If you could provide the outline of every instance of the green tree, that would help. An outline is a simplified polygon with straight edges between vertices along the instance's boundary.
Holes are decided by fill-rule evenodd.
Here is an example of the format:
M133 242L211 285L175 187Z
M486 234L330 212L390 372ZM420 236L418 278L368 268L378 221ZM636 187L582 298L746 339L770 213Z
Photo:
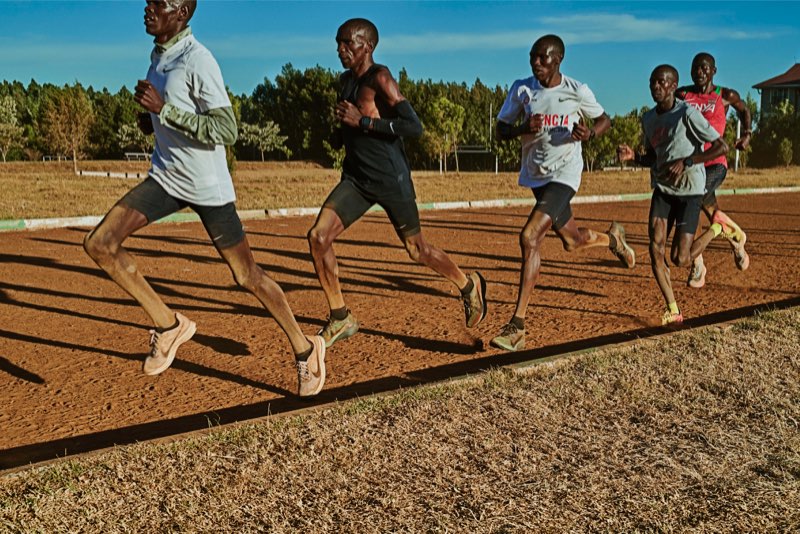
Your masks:
M777 157L779 153L779 146L783 139L787 139L795 146L800 146L800 115L796 114L794 106L786 99L782 104L778 105L768 116L761 116L758 129L752 140L752 153L750 157L750 163L756 167L767 167L779 164ZM793 161L798 164L800 152L794 152Z
M43 125L48 145L55 152L72 156L74 173L77 173L77 160L82 157L89 140L89 133L94 120L94 111L85 91L81 86L76 84L74 87L66 86L60 91L51 97L45 104Z
M0 153L4 162L6 162L8 153L11 149L22 145L24 130L18 125L16 100L11 96L5 96L0 99Z
M145 135L140 129L137 124L124 124L119 127L119 130L116 135L116 141L119 147L124 151L132 147L141 152L151 153L153 149L154 143L152 135Z
M262 163L264 160L264 154L270 152L277 151L283 153L287 158L291 156L291 150L286 146L287 136L280 135L280 130L277 124L272 121L268 121L263 125L258 125L245 123L241 123L239 130L239 139L243 144L254 147L260 152Z
M447 171L446 156L456 151L463 129L466 112L463 106L454 103L445 97L440 97L431 103L429 113L432 119L429 124L425 127L423 135L424 141L432 155L438 155L440 162L444 161L444 166L440 165L440 172ZM456 172L460 171L458 157L456 152Z
M778 150L778 161L787 168L791 164L793 156L793 148L792 143L789 139L785 138L779 143Z

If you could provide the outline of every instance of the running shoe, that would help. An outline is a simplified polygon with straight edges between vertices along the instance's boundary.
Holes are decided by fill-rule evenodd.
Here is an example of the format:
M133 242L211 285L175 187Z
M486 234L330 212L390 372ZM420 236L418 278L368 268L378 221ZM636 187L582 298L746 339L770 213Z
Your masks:
M746 234L733 220L720 210L716 210L712 218L712 223L719 223L722 227L722 234L729 242L732 248L736 265L738 269L744 271L749 267L749 256L745 249L745 245L747 238Z
M359 323L352 313L348 311L348 316L341 320L336 320L328 316L328 321L324 327L317 334L324 339L326 348L330 347L339 340L347 339L357 333L359 329Z
M298 393L300 397L310 397L318 394L323 388L326 376L325 360L326 348L326 343L322 336L312 336L309 340L312 345L312 352L306 361L296 360L296 364L298 375Z
M466 325L468 328L472 328L480 324L487 314L487 303L485 298L486 290L486 281L479 272L475 271L468 276L473 283L473 289L469 295L462 297L464 306Z
M513 323L507 323L501 330L500 335L492 339L490 343L492 346L509 351L518 351L524 348L525 344L525 329L520 330Z
M146 357L143 367L143 372L147 375L154 376L160 374L170 367L181 344L189 340L193 336L196 331L196 324L180 313L175 314L178 325L171 329L160 333L155 330L150 330L150 354Z
M695 260L690 271L687 283L688 286L694 288L702 288L705 284L705 278L707 271L707 269L704 264L702 254L695 259Z
M665 325L675 324L675 325L683 323L683 316L681 312L675 313L667 309L664 313L662 317L662 325L667 326Z
M619 222L613 221L607 233L609 236L613 236L616 242L616 247L609 246L611 251L622 263L627 268L632 269L635 265L635 251L626 243L626 235L624 227Z

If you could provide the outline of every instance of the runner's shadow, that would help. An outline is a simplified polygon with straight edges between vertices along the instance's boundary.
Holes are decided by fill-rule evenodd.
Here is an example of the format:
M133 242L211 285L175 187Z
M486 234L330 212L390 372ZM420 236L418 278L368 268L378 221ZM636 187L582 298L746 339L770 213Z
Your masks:
M232 356L248 356L252 354L247 344L234 340L223 337L196 333L192 338L192 340L219 353L226 354Z
M0 372L4 372L23 380L37 384L44 384L45 380L36 374L17 366L6 359L7 358L0 357Z

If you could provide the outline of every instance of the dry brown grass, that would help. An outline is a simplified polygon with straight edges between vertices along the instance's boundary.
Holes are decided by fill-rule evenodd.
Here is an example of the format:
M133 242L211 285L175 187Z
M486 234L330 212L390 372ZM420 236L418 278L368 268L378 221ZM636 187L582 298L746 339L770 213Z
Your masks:
M92 177L76 177L71 173L71 162L0 163L0 186L4 194L0 197L0 219L63 217L104 214L120 197L139 181L131 179ZM339 179L339 172L304 162L239 162L234 176L238 197L237 207L243 210L319 206ZM517 185L517 173L469 173L440 175L433 172L414 172L414 178L419 202L432 202L530 197L530 193ZM643 193L649 191L649 179L645 171L585 173L580 195ZM779 187L800 185L800 167L748 170L728 176L723 188ZM81 169L119 172L147 172L147 162L89 161L81 163Z
M168 531L229 532L535 532L608 531L797 532L800 527L800 308L767 314L730 325L687 332L621 349L613 348L521 372L494 371L471 380L411 390L399 394L354 402L307 415L247 425L165 445L141 444L0 479L0 528L13 532L157 532Z

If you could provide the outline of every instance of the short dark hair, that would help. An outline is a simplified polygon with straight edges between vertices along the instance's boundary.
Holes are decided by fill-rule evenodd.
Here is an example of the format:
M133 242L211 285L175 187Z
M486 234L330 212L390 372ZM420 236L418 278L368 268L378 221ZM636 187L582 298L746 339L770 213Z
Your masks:
M378 46L379 37L377 27L369 20L362 18L353 18L344 22L340 27L353 26L360 30L362 30L368 42L372 44L373 49Z
M697 53L693 60L692 64L700 60L705 60L713 67L715 67L715 58L709 53L705 52Z
M676 83L679 81L679 75L677 69L671 65L667 64L661 64L654 68L652 72L654 74L660 70L664 70L669 71Z
M535 48L540 45L550 45L554 47L557 51L563 60L565 53L565 46L563 40L558 36L553 34L549 34L541 37L535 41L532 48Z

